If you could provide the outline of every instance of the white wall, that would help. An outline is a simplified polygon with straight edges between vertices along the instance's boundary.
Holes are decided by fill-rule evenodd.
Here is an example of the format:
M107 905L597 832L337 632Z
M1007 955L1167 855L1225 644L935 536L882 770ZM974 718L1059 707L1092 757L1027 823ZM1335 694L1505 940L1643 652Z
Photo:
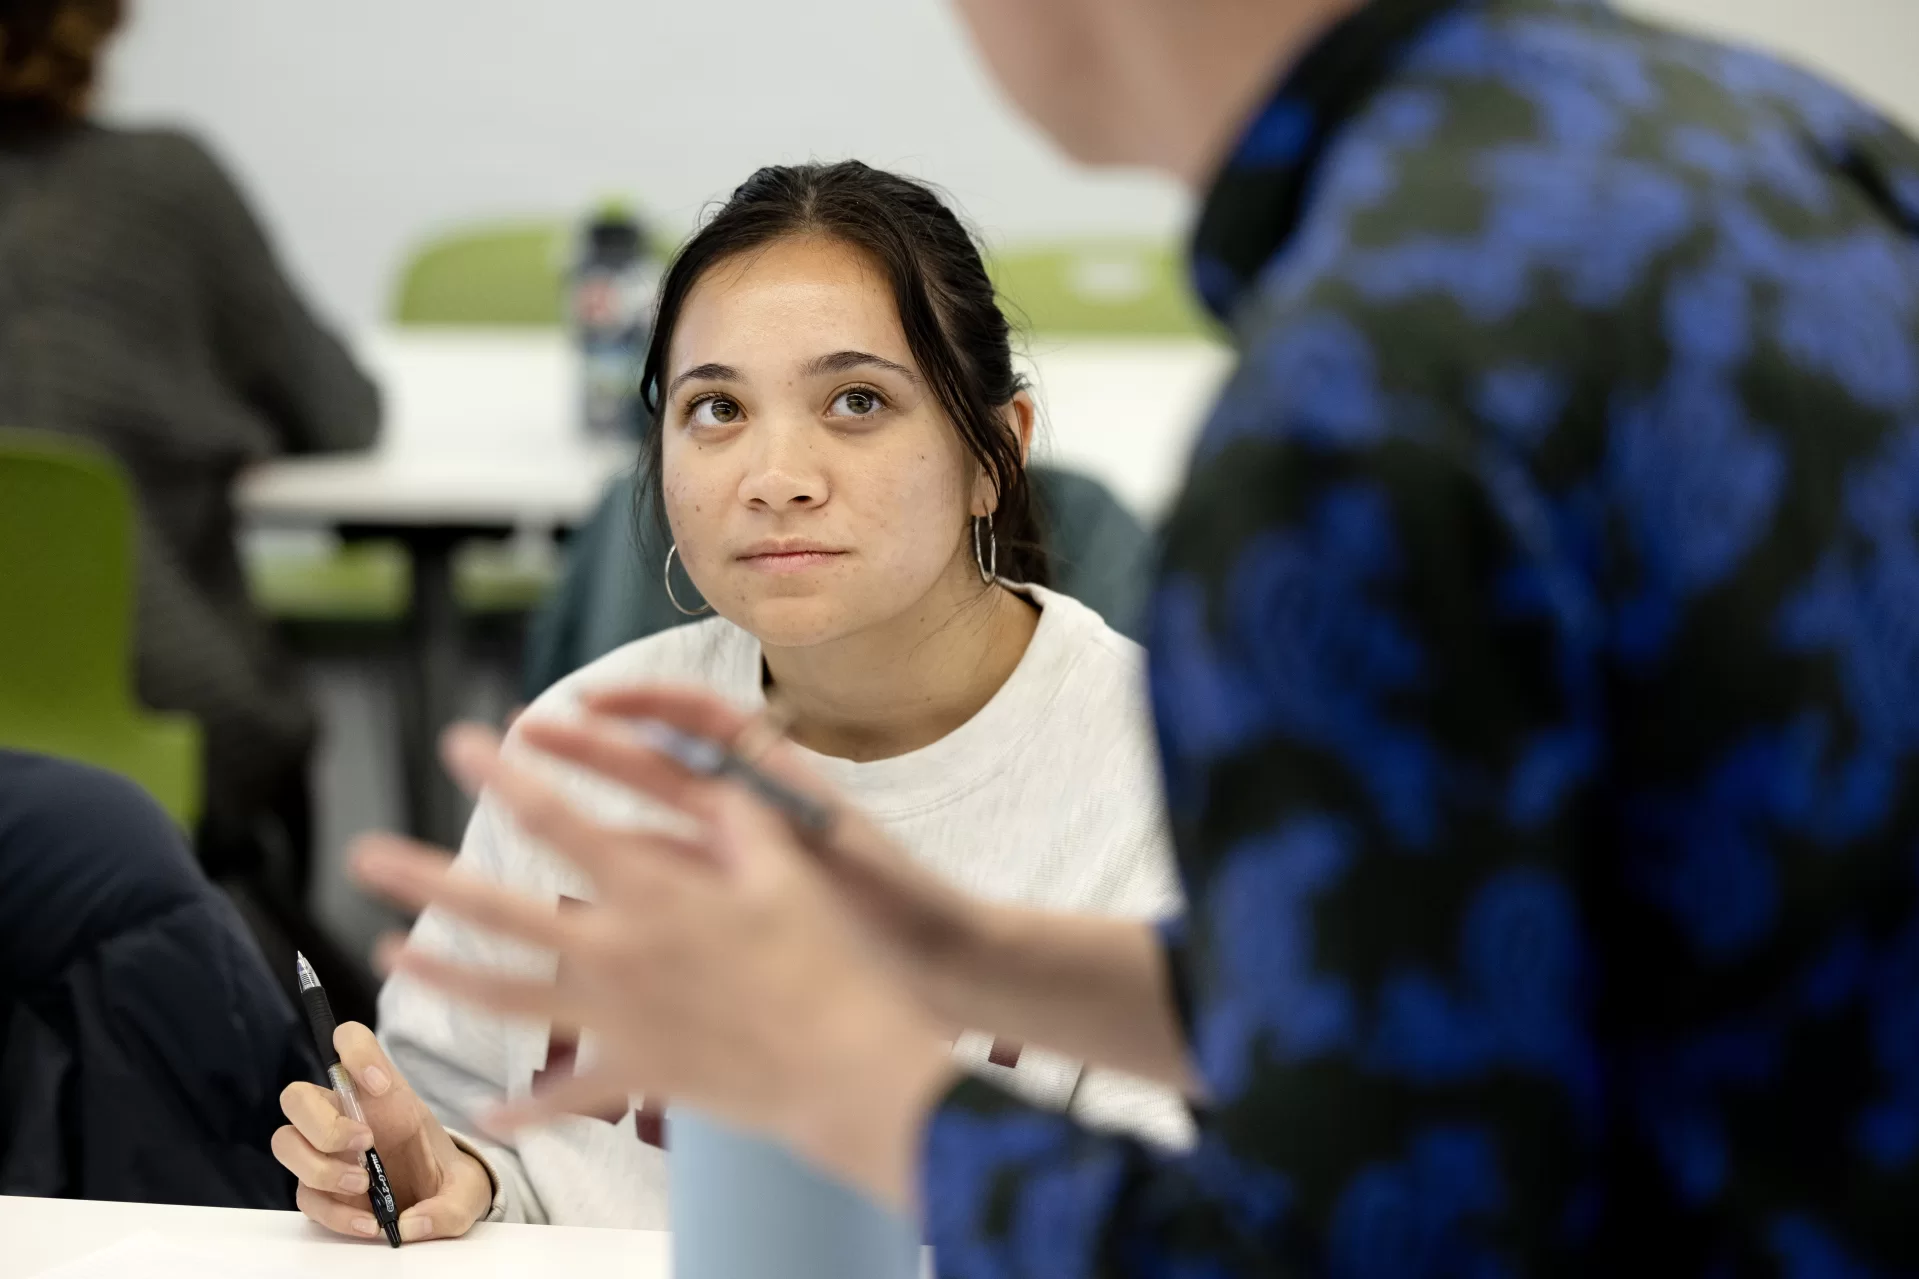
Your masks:
M853 155L942 182L989 233L1001 238L1063 231L1176 232L1186 205L1169 184L1149 177L1077 173L997 100L943 0L409 0L135 0L135 21L109 69L108 109L124 118L184 122L207 136L244 179L293 265L330 313L353 324L377 319L406 246L435 227L486 215L569 213L608 193L629 192L668 223L689 226L699 207L764 162ZM1919 0L1634 0L1638 8L1783 48L1835 74L1919 126Z
M431 227L494 214L573 212L609 193L628 192L678 230L691 224L700 207L764 163L850 156L915 173L947 186L978 223L994 232L1099 229L1161 233L1181 225L1183 203L1170 184L1149 177L1076 174L998 100L943 0L396 0L134 0L134 24L109 65L108 108L122 118L176 120L196 126L242 174L296 268L333 313L358 323L378 316L406 246Z

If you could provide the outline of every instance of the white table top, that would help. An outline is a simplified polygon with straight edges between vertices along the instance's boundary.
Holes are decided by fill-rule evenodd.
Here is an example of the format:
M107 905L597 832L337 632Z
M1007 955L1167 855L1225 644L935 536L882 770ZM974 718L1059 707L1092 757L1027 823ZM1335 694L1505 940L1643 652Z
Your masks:
M347 522L433 525L508 524L537 528L576 522L591 510L611 475L634 460L631 446L587 443L576 431L577 357L563 331L383 330L364 335L355 347L386 393L386 425L380 445L367 453L274 461L243 476L236 496L242 512L257 525L323 525ZM1226 350L1199 342L1037 341L1031 362L1045 426L1035 456L1095 474L1141 515L1158 515L1182 479L1187 445L1229 362Z
M133 1237L151 1233L199 1253L254 1265L267 1274L352 1279L363 1276L403 1276L407 1279L518 1279L536 1274L576 1279L668 1279L669 1237L663 1232L499 1224L479 1224L463 1239L406 1245L395 1251L382 1242L361 1242L330 1235L296 1213L23 1198L0 1196L0 1279L26 1279Z
M385 422L378 446L364 453L277 460L242 476L236 496L243 515L258 523L520 524L536 526L575 522L592 509L610 475L633 460L631 448L609 443L592 444L572 429L578 361L559 331L386 331L365 334L355 345L362 362L383 388Z

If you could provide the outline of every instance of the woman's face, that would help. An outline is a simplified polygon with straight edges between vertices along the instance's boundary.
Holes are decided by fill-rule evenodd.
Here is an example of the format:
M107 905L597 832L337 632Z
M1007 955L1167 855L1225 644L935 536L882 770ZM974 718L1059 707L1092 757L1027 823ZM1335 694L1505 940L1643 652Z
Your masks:
M915 367L883 269L859 249L827 237L785 239L710 267L687 296L670 343L662 416L662 476L666 509L685 570L715 610L774 647L810 647L881 625L960 587L972 572L968 517L990 510L993 490Z

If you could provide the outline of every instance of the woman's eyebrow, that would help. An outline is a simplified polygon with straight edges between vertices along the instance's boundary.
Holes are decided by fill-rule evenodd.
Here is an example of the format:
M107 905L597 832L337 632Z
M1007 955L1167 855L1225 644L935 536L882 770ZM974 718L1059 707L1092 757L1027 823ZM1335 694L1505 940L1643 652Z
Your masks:
M922 382L920 376L910 368L875 354L854 350L843 350L815 358L801 369L803 377L847 372L860 367L871 367L886 370L904 377L915 384Z
M706 363L686 370L672 379L667 389L667 396L670 397L682 384L693 380L731 382L739 382L744 380L738 370L731 366L715 363Z

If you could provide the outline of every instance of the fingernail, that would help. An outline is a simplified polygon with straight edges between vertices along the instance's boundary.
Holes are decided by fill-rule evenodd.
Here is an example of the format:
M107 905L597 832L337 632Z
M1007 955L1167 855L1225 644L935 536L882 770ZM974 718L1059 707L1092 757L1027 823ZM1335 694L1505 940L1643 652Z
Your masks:
M432 1233L431 1217L421 1216L402 1217L399 1224L402 1240L415 1241L425 1238Z
M375 1096L383 1096L390 1086L390 1078L382 1068L376 1065L369 1065L362 1071L362 1081L367 1092Z
M353 1149L362 1152L372 1149L375 1143L371 1130L362 1128L355 1133L350 1144Z
M369 1215L360 1215L352 1219L352 1227L356 1233L368 1236L372 1236L378 1233L378 1226L374 1218Z
M368 1178L364 1172L357 1170L353 1170L342 1175L339 1182L340 1189L345 1192L352 1193L362 1193L368 1189Z

